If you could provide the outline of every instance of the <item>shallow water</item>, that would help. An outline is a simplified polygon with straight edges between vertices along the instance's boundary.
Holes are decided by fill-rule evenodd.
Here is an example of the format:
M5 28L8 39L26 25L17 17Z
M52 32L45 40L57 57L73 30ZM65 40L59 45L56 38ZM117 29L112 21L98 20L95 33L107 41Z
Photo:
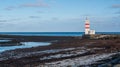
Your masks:
M46 46L51 44L52 43L44 42L20 42L24 45L16 46L10 46L0 47L0 52L2 52L8 50L12 50L22 48L28 48L40 46Z
M0 40L0 42L8 42L12 40L10 40Z

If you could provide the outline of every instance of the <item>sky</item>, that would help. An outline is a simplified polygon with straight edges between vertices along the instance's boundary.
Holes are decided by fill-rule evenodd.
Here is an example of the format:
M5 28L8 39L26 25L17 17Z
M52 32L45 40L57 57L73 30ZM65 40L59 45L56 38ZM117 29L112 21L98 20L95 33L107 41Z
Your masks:
M83 32L84 30L85 18L88 17L90 21L91 27L91 29L95 29L98 32L120 32L120 0L0 0L0 32Z

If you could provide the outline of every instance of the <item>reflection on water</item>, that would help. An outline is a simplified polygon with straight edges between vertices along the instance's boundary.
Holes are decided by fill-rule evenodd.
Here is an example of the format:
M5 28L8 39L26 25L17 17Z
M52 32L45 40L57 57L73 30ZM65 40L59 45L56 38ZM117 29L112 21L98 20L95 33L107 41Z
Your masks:
M20 42L24 45L18 46L10 46L0 47L0 52L2 52L8 50L12 50L20 48L28 48L40 46L46 46L51 44L47 42Z

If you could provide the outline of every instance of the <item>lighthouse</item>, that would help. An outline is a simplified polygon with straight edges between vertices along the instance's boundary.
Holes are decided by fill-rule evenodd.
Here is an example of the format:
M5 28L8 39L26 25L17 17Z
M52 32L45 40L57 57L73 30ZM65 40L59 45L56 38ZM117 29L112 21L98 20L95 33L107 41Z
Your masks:
M89 30L90 32L90 22L86 16L85 25L85 33L86 35L90 33Z
M94 35L95 34L95 30L91 30L90 27L90 22L88 18L86 16L85 25L85 35Z

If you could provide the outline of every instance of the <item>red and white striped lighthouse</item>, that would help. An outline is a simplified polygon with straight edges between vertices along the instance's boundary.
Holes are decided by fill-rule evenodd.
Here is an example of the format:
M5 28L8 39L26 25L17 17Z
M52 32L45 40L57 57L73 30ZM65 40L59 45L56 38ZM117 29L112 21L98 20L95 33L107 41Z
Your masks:
M90 27L90 20L89 22L88 18L86 18L85 25L85 35L95 35L95 30L91 30Z
M86 16L85 25L85 33L86 35L90 34L90 22Z

